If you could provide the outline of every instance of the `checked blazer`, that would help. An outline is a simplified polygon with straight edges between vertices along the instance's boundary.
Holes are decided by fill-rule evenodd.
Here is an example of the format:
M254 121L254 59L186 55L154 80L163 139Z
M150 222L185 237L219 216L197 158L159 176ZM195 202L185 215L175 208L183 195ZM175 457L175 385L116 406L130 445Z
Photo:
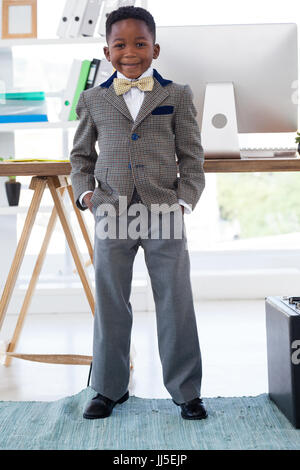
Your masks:
M196 119L196 111L190 86L178 84L163 78L154 68L153 73L154 83L153 90L145 93L144 99L138 115L134 121L122 95L116 95L112 82L117 75L116 71L108 80L96 87L83 91L80 96L76 110L79 122L74 138L70 159L72 169L70 174L76 205L82 210L86 210L79 202L79 195L88 190L94 191L90 202L96 207L104 203L110 203L115 207L117 215L122 213L119 203L119 196L126 196L129 204L135 186L143 202L150 211L157 212L156 205L164 204L159 211L168 212L168 207L172 206L179 209L178 198L184 199L194 209L205 186L205 179L203 167L204 157L199 129ZM94 147L98 141L99 153Z

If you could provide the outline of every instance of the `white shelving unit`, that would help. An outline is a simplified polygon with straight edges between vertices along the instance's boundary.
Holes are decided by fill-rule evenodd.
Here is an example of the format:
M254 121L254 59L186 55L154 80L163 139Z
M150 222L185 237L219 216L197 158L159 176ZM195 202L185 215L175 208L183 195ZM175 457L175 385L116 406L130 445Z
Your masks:
M70 56L73 55L76 59L76 45L87 47L87 55L92 54L89 50L89 45L99 44L99 53L103 47L105 39L98 37L79 37L81 38L63 39L58 38L40 39L0 39L0 80L4 83L5 87L1 89L1 93L6 89L14 89L13 62L13 52L14 48L27 47L31 48L52 46L56 47L63 46L70 47ZM53 129L61 130L63 158L68 158L69 154L69 131L77 127L79 121L60 121L56 119L55 121L45 122L13 123L0 123L0 156L8 157L8 155L15 156L15 132L22 130L37 133ZM17 241L17 214L26 213L29 208L20 206L14 207L9 207L6 198L4 183L7 177L0 177L0 213L2 226L6 228L1 231L0 242L0 257L2 261L2 271L7 273L11 262L10 255L14 252ZM70 276L72 275L71 262L71 258L68 247L66 242L65 251L65 272ZM50 92L46 92L46 100L52 97L62 97L64 90L61 89ZM46 206L41 208L41 212L49 213L52 209ZM29 52L24 51L24 59ZM45 145L47 145L47 136L46 139ZM67 82L67 76L64 81Z
M77 44L84 45L95 44L104 45L105 39L101 37L81 37L77 38L60 38L40 39L36 38L30 39L0 39L0 65L1 63L1 56L4 54L6 58L6 67L2 67L6 69L9 61L12 69L12 55L11 49L15 47L33 46L53 46L68 45L73 46ZM13 140L13 132L20 130L25 130L40 129L44 130L49 129L61 129L67 133L68 129L77 128L78 122L76 121L57 121L53 122L34 122L22 123L0 124L0 133L7 133L6 140L2 134L2 141L7 140L6 150L9 155L14 155L14 149L12 144ZM12 70L6 70L3 76L0 71L0 80L11 82ZM65 134L64 139L64 154L65 158L68 150L65 146L67 139ZM61 95L62 91L58 91L56 95ZM50 95L46 92L46 98ZM11 59L7 61L7 57L10 57Z
M63 129L76 128L78 124L78 121L72 121L66 122L59 121L55 122L41 122L19 123L0 123L0 132L13 132L19 130L42 129L42 130L49 129Z
M0 48L7 48L21 46L34 46L57 45L80 44L88 44L97 43L101 44L105 42L104 38L100 37L80 37L76 38L59 38L41 39L35 38L29 39L23 38L25 39L0 39Z

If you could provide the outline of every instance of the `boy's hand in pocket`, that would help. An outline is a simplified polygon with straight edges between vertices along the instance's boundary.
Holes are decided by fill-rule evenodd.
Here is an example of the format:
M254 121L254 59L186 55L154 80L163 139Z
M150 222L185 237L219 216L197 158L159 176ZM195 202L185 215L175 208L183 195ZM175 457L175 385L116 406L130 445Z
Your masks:
M90 201L91 198L93 194L93 192L90 192L86 194L83 199L84 202L90 211L92 212L93 205L92 204Z

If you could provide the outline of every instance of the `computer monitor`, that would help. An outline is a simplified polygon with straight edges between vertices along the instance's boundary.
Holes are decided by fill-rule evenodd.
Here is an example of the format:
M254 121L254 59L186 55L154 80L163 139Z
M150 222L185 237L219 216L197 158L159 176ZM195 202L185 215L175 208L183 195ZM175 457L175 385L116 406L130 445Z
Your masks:
M169 78L178 83L190 85L192 90L206 158L240 158L239 133L276 133L293 132L297 130L298 120L297 92L298 64L297 25L292 23L264 24L167 26L157 26L157 42L161 47L160 57L152 63L163 77Z

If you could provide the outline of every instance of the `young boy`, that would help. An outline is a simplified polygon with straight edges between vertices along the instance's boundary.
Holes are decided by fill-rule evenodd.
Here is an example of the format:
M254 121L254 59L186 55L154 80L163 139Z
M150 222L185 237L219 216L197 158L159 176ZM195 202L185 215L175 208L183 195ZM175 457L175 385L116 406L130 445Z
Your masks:
M154 224L150 214L159 213L159 224L167 212L173 225L169 237L163 237L160 227L155 237L116 236L105 238L95 236L94 255L96 307L95 311L91 387L98 393L87 405L83 416L88 419L104 418L111 414L114 406L127 400L130 368L129 360L132 317L130 298L133 262L139 246L143 247L147 268L150 276L156 309L158 342L164 383L175 404L181 407L181 416L186 419L202 419L208 416L200 396L202 372L201 358L190 278L190 264L185 235L178 237L174 235L175 216L179 214L183 224L183 213L191 213L204 190L203 154L190 85L180 85L163 78L150 64L159 56L160 46L156 42L155 22L151 14L143 8L129 6L113 11L108 17L106 23L106 38L108 46L103 48L105 56L115 69L114 75L99 86L82 92L77 107L77 114L80 120L70 158L72 167L71 178L76 204L82 210L89 208L99 223L107 214L99 215L99 208L111 206L119 211L114 220L119 228L125 210L127 230L133 219L131 209L136 202L149 214L146 233L149 234ZM126 197L128 203L121 209L120 197ZM98 156L94 146L97 140L100 152ZM178 178L175 153L178 160L180 178Z

